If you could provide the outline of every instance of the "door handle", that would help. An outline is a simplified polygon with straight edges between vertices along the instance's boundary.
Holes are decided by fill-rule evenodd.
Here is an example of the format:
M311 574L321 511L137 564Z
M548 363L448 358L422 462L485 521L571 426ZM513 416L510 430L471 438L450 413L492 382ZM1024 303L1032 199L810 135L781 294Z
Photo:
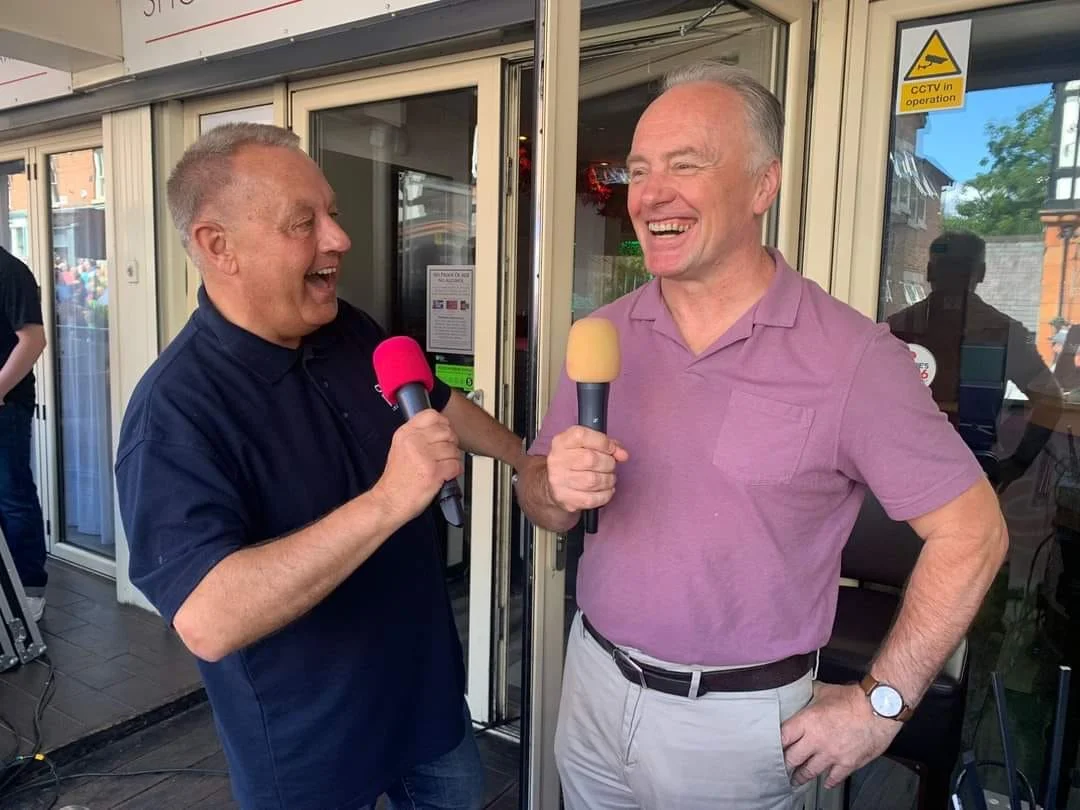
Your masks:
M466 398L479 407L483 408L484 392L480 389L475 389L466 394Z

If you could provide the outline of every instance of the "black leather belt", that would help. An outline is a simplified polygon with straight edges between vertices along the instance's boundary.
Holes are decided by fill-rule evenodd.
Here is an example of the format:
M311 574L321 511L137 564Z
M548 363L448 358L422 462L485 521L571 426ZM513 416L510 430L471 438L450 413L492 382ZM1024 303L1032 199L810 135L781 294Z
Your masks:
M609 641L596 630L582 613L583 625L592 638L610 655L626 679L645 688L683 697L698 697L709 692L746 692L776 689L794 682L809 672L814 664L815 657L813 653L800 654L763 665L727 670L713 670L701 672L697 693L693 695L693 675L689 672L671 671L634 660L624 651Z

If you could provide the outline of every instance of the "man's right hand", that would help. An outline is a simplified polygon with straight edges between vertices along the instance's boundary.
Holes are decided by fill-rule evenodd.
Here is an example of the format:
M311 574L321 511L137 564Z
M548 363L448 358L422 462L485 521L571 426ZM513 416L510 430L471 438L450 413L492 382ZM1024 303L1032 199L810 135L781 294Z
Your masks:
M564 510L573 513L606 505L614 496L616 480L616 464L629 460L629 454L618 442L599 432L580 426L574 426L554 437L546 462L549 489L555 504Z
M443 483L459 476L463 469L458 440L445 416L431 408L419 413L395 431L384 472L374 488L386 504L388 509L406 522L414 518L430 506Z

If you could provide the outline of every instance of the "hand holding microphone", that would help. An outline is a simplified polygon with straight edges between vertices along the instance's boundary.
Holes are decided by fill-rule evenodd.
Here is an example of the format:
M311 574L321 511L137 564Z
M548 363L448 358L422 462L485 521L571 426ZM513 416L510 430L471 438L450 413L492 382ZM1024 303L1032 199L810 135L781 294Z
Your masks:
M408 520L423 512L437 495L444 515L450 524L460 527L465 523L461 492L455 479L462 473L461 455L457 439L446 417L432 409L428 396L434 385L432 373L419 345L409 337L393 337L382 342L376 349L373 360L381 391L387 402L398 405L406 421L394 434L385 470L377 485L395 508L399 508Z
M608 402L610 383L618 376L621 366L617 333L611 321L600 318L586 318L576 322L571 329L567 349L567 371L569 378L577 384L578 424L555 437L547 459L548 481L552 496L559 506L569 512L584 511L585 532L596 533L598 526L598 508L607 504L615 494L615 464L628 460L629 454L618 443L606 436Z

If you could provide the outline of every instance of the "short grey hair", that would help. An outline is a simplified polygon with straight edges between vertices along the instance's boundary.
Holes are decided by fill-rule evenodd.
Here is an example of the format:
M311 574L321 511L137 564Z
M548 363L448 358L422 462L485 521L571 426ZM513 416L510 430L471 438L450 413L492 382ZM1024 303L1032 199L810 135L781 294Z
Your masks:
M748 70L717 60L701 60L675 69L665 75L662 85L662 93L683 84L700 83L710 83L722 85L736 92L743 100L747 124L758 140L758 148L751 158L751 170L756 171L772 160L780 160L782 155L784 119L782 106L777 97Z
M201 135L185 152L170 174L167 184L167 197L170 213L185 250L189 249L190 230L196 218L211 197L220 189L227 187L232 181L233 159L241 148L249 146L266 146L300 150L298 136L289 130L271 125L244 122L222 124Z

